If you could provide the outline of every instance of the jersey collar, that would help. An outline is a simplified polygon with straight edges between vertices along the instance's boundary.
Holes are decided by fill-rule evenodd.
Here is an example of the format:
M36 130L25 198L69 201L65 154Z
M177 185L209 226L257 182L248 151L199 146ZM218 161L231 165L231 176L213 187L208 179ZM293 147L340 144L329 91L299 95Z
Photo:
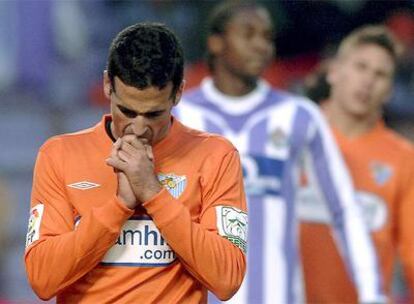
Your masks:
M260 104L264 102L266 97L270 90L270 85L264 80L259 80L256 88L251 92L243 96L229 96L224 94L217 89L214 85L212 78L208 77L202 80L201 89L207 98L207 100L219 108L224 112L235 115L242 115L247 113L251 111L255 108Z

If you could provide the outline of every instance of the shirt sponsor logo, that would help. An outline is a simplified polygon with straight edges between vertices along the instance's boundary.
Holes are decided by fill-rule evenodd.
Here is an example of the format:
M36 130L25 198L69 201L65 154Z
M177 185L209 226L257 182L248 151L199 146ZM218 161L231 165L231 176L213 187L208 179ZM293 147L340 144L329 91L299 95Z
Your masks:
M42 204L38 204L30 210L30 214L28 226L28 231L26 237L26 247L27 247L40 238L40 227L44 209L44 205Z
M80 190L86 190L98 187L100 187L100 184L98 184L91 182L86 181L83 181L79 182L67 185L69 187Z
M357 200L361 205L365 222L366 222L367 226L371 232L377 231L384 227L387 221L388 217L388 210L386 202L379 196L373 193L361 191L357 191Z
M219 234L223 237L227 239L242 250L245 254L247 250L248 217L246 213L237 208L230 206L217 206L216 208L217 226Z
M297 197L298 203L298 216L303 222L330 224L332 223L331 214L323 198L322 198L309 187L300 189ZM363 219L369 230L372 232L378 231L384 227L388 218L388 210L386 202L379 196L373 193L361 191L357 191L356 194L356 200L360 208Z
M281 183L280 176L282 175L284 163L282 161L266 157L254 155L242 155L241 160L243 168L244 184L246 194L250 196L255 196L272 195L276 196L280 195Z
M160 182L169 192L174 198L178 199L181 195L185 189L187 184L187 180L186 176L179 176L172 173L167 174L159 173L158 175L158 179Z
M142 266L150 267L165 266L173 263L176 259L176 254L169 246L164 239L156 226L150 218L145 216L145 217L132 218L125 223L116 242L106 254L103 258L102 263L104 265L121 266Z

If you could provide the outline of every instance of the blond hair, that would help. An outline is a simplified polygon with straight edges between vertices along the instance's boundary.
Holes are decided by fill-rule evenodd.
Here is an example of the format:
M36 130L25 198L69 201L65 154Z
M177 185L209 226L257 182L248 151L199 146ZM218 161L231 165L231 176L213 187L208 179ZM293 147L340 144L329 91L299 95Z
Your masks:
M337 55L340 56L346 55L350 51L355 48L364 45L370 44L378 46L382 48L388 52L393 59L395 63L397 63L403 51L403 48L401 44L388 28L384 26L380 25L368 25L356 29L343 39L339 46Z

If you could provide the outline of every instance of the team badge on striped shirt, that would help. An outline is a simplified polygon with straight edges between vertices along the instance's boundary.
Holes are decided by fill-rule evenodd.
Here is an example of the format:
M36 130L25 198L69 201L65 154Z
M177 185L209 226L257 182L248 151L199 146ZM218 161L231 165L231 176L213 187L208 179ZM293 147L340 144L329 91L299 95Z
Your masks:
M186 176L179 176L172 173L164 174L163 173L159 173L158 175L158 179L160 182L169 192L174 198L179 198L183 192L187 184L187 180Z
M270 140L273 145L278 148L286 148L287 144L288 146L288 141L287 134L281 128L277 128L271 133L270 138Z

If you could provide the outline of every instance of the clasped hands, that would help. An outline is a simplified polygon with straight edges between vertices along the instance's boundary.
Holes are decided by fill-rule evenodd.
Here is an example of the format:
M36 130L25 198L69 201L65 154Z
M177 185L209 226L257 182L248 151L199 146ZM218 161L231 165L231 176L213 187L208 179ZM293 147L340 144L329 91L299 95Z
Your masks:
M129 134L117 139L113 146L111 152L110 157L106 159L106 163L113 168L117 175L118 179L118 188L117 195L126 206L131 209L135 209L139 205L155 196L162 188L154 172L154 159L152 149L147 140L139 138L133 134Z

